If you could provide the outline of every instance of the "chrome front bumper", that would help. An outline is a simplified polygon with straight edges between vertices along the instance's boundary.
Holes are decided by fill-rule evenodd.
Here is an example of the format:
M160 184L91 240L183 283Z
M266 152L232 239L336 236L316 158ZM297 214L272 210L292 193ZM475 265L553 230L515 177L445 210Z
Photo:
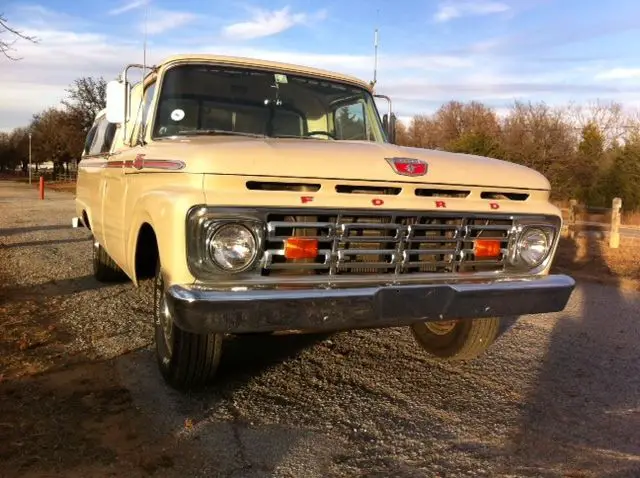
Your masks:
M544 277L495 281L434 284L346 287L334 288L290 287L216 289L212 287L172 285L166 292L167 303L177 326L193 333L223 332L228 333L271 332L289 330L327 331L379 327L403 326L418 322L489 317L516 316L560 311L564 309L575 286L574 279L565 275L550 275Z

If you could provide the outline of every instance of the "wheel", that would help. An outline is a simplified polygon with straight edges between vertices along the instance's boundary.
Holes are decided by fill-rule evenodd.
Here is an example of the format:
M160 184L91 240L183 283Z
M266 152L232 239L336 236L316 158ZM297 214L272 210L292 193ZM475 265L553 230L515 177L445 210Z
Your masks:
M219 366L223 339L223 334L194 334L183 330L175 325L166 301L164 282L159 262L158 261L154 282L154 314L155 344L156 356L161 373L165 381L172 387L178 390L183 390L199 388L210 382L215 376Z
M449 360L468 360L476 358L494 343L500 332L500 318L482 318L470 320L455 320L443 322L424 322L412 325L411 329L416 339L425 351L438 358Z
M92 248L93 252L93 274L96 279L101 282L118 282L126 279L126 275L122 270L108 254L104 248L94 239Z

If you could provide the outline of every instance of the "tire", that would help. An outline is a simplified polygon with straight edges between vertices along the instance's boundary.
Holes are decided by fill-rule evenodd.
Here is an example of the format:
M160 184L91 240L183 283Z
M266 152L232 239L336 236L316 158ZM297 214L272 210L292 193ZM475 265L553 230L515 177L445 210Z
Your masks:
M159 261L158 263L154 282L154 331L156 356L161 374L168 385L173 388L181 391L200 388L208 384L215 378L220 362L223 338L223 334L194 334L183 330L175 325L165 301L164 294L165 289Z
M127 276L122 270L108 254L104 248L94 239L92 248L93 252L93 274L96 280L103 282L120 282L126 280Z
M423 322L410 326L417 341L426 352L439 359L448 360L469 360L477 358L490 346L494 343L500 333L500 318L483 318L479 319L454 321L448 328L443 326L445 324Z

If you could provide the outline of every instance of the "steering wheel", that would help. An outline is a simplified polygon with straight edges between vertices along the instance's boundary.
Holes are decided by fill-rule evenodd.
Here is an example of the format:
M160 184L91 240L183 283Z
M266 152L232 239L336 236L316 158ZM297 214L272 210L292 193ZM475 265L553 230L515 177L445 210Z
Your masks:
M305 136L320 135L325 135L335 140L336 138L335 134L331 133L327 131L310 131L306 133Z

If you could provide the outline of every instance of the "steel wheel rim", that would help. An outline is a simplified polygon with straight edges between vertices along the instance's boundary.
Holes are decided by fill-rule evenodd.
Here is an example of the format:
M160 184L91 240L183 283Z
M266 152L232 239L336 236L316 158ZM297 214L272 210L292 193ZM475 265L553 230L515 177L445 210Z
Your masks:
M458 322L457 320L449 320L451 321L428 322L425 323L426 328L431 332L437 335L445 335L453 331Z
M173 335L173 320L165 297L163 284L164 283L161 277L156 284L156 293L158 297L157 316L158 324L161 329L167 356L171 357L172 353Z

